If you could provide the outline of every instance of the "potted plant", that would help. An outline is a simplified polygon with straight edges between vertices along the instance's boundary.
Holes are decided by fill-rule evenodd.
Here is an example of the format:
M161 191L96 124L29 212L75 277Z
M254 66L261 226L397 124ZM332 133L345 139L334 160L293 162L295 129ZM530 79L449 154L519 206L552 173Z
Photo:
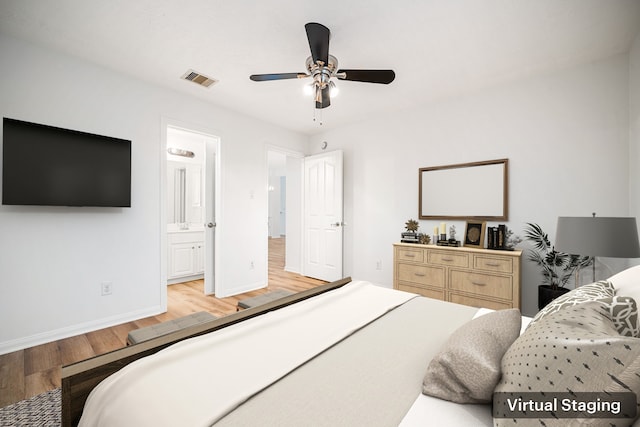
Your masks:
M533 249L529 251L528 259L532 261L541 268L543 279L538 288L538 308L541 309L554 299L570 290L565 286L576 271L584 267L591 265L592 257L575 255L556 251L552 245L547 235L538 224L532 223L527 223L524 231L526 240L530 241L533 245Z

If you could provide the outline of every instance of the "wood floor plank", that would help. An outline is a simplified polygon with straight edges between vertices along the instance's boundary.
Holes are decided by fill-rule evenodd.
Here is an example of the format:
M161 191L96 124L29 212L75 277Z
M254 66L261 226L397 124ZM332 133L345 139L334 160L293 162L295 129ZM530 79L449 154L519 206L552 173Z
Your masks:
M59 347L57 342L49 342L41 345L26 349L24 352L24 375L28 376L40 371L45 371L62 364L62 360Z
M60 386L60 378L61 366L75 362L125 346L127 334L132 330L164 321L181 317L199 311L207 311L215 316L220 317L236 312L237 302L242 299L254 296L277 289L283 289L298 292L318 286L326 282L284 271L285 259L285 238L269 239L268 287L231 297L219 298L204 294L204 284L201 279L167 286L167 312L112 327L41 345L0 356L0 408Z
M61 386L61 365L47 370L39 371L30 375L25 376L25 386L24 399L32 397L43 392L43 390L50 390Z
M103 354L122 347L123 343L114 328L107 328L85 334L95 354Z
M95 356L96 355L85 333L83 334L58 341L58 345L60 349L61 359L62 365L66 365Z
M0 407L3 407L22 399L25 394L24 367L24 350L20 350L0 356Z

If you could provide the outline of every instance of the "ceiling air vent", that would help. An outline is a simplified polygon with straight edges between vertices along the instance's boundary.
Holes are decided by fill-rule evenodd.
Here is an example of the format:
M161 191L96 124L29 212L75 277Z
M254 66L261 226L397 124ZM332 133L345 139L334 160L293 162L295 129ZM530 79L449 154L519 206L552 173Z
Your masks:
M206 76L202 74L198 73L193 70L188 70L181 78L195 83L205 87L209 87L214 84L218 82L218 81L212 78Z

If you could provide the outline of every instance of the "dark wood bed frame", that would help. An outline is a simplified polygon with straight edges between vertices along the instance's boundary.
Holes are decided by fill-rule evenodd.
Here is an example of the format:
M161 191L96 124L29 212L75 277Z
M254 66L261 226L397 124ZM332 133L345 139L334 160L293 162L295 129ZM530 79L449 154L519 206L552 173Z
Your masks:
M211 332L295 303L343 286L351 281L350 276L346 278L291 295L260 306L251 308L219 318L203 324L193 326L162 336L69 365L62 367L62 427L69 427L78 425L85 403L90 392L104 379L135 360L148 356L182 340Z

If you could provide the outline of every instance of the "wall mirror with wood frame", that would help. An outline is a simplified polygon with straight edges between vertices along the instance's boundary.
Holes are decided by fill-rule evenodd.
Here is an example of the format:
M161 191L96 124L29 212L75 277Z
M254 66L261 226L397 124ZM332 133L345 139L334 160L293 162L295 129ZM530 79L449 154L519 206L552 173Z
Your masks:
M419 168L419 219L465 219L488 220L508 220L508 159L493 160Z

